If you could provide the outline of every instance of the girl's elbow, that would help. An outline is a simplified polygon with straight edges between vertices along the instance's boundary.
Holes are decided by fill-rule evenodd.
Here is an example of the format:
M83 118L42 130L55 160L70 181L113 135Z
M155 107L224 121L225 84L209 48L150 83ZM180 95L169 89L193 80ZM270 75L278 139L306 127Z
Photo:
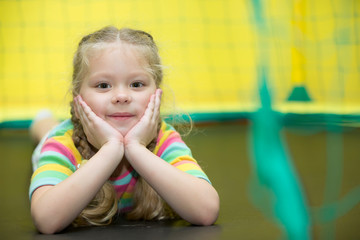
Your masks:
M35 219L34 218L34 222L35 226L40 233L45 234L54 234L59 232L64 229L63 228L58 222L59 221L53 221L55 220L49 221L43 221Z
M211 210L210 208L206 215L202 220L202 225L205 226L213 225L217 220L219 215L219 204L216 204Z
M207 214L205 217L205 215L197 219L196 223L195 224L195 225L204 226L208 226L212 225L216 222L217 218L218 215L216 214Z
M45 234L54 234L60 232L62 230L59 226L59 225L52 221L48 222L38 220L34 219L34 223L36 228L40 233Z
M59 232L63 230L64 228L62 222L59 218L49 216L42 213L36 213L32 212L32 216L34 224L36 228L40 233L45 234L54 234Z
M49 225L45 226L41 226L40 225L36 226L38 231L43 234L45 234L49 235L54 234L58 232L56 229L56 228L48 226Z
M198 216L195 223L194 224L202 226L208 226L213 225L216 221L219 215L220 203L218 195L217 194L215 198L210 201L208 201L208 203L203 205L201 213Z

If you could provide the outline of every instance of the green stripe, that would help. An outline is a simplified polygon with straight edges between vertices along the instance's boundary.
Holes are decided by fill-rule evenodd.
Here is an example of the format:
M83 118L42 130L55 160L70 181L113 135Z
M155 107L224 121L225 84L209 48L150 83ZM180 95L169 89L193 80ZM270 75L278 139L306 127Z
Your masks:
M46 178L54 178L62 180L62 181L69 177L69 176L61 172L56 171L52 170L46 170L48 171L41 172L34 176L34 177L32 181L33 182L41 181L41 179Z
M53 151L47 151L40 154L40 158L38 168L44 166L48 164L58 164L67 168L74 172L76 171L76 168L71 162L68 158L60 153Z
M120 203L122 208L125 207L132 206L133 197L132 199L132 197L130 198L122 198L120 199Z
M177 158L187 156L192 157L192 155L191 151L184 148L183 149L177 148L173 148L173 144L175 146L177 145L174 143L170 145L171 150L170 148L165 149L161 156L162 159L171 164L174 160L177 160ZM185 147L185 144L184 145Z
M202 178L208 181L209 182L210 182L209 178L207 176L203 171L199 170L189 170L185 171L185 172L193 176L200 178Z

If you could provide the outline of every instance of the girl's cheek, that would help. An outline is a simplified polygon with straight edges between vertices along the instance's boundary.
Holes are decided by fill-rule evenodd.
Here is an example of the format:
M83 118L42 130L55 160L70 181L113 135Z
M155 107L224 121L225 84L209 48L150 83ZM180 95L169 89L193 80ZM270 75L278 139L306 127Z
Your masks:
M83 98L86 103L94 113L98 115L98 109L96 105L93 101L88 99L89 98L84 97L86 98Z
M96 106L91 107L90 105L90 107L95 114L103 119L104 119L104 115L101 111L101 108L100 108Z

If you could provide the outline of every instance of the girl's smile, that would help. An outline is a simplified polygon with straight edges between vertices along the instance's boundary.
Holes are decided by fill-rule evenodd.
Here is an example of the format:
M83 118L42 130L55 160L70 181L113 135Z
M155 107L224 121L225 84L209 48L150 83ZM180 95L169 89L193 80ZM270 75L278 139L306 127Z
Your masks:
M130 119L135 117L135 115L127 112L116 112L118 113L114 113L106 116L108 118L112 120L121 121L130 120Z
M146 64L144 60L139 57L140 55L134 46L124 43L112 43L90 56L88 72L81 86L80 94L84 100L89 106L95 114L102 118L118 130L125 136L128 131L141 119L148 105L151 95L155 93L156 87L155 81L149 73L145 70Z

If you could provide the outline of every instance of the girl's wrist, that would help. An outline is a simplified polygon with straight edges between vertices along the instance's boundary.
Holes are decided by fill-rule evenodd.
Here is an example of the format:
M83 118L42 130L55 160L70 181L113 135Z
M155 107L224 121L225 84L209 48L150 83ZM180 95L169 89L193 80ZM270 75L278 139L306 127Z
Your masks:
M148 149L143 145L138 142L130 142L124 145L125 156L129 161L132 157L133 156L140 152L138 151L144 149Z
M114 156L118 156L120 160L121 160L124 154L124 146L122 142L116 141L108 141L100 148L104 150L105 150L110 153Z

